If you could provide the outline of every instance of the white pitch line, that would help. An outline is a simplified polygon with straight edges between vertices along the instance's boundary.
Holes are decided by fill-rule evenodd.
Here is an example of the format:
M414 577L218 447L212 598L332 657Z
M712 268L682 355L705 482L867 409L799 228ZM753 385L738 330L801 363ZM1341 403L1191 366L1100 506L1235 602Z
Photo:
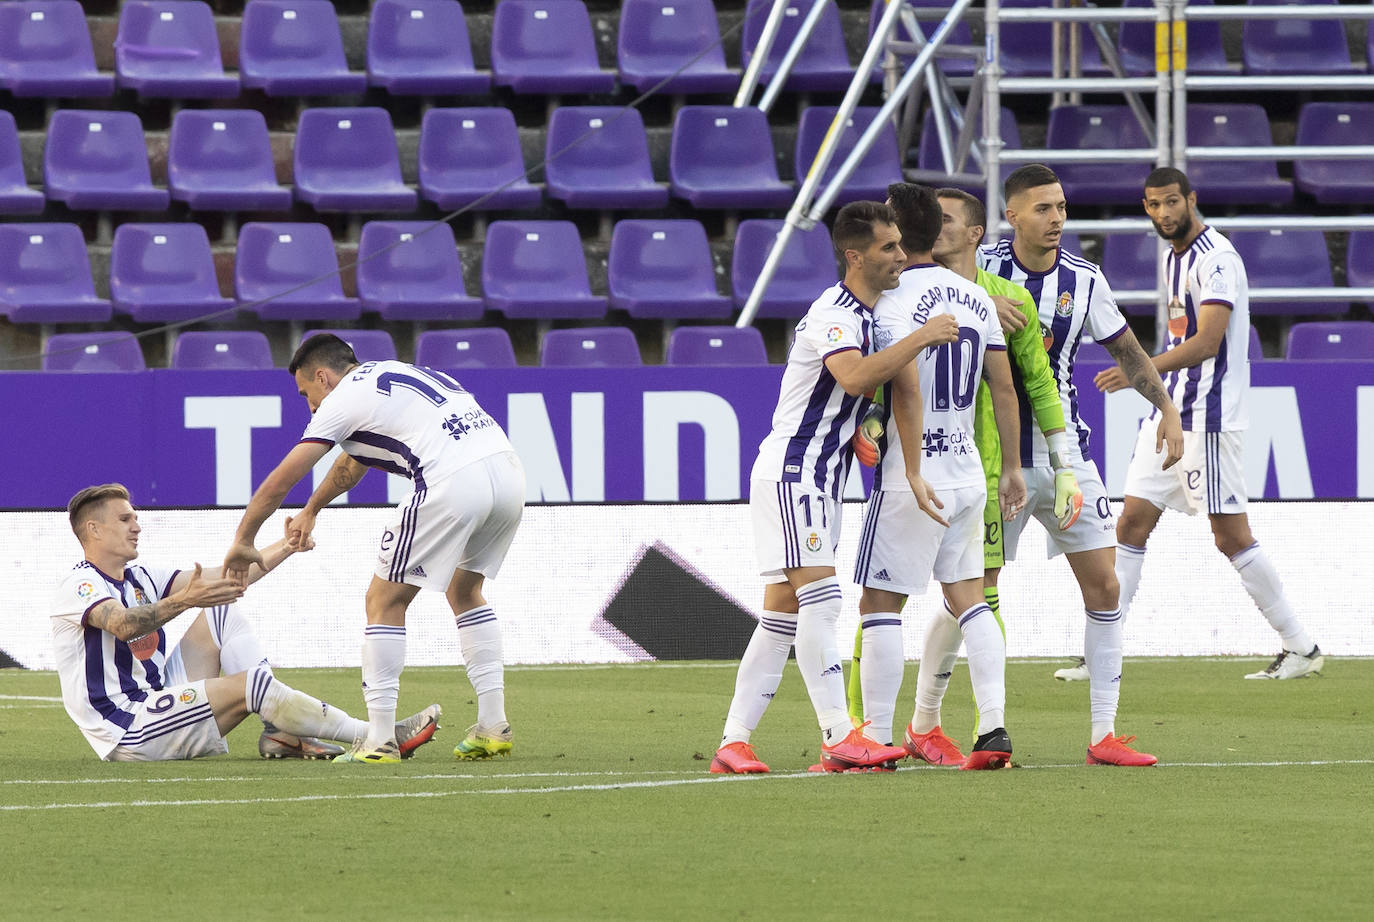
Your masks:
M91 803L57 803L26 805L0 805L0 812L19 812L70 809L104 809L120 807L139 807L246 805L389 799L429 799L465 796L539 794L660 788L719 783L766 783L770 781L825 777L826 773L798 772L763 775L695 775L689 778L613 782L597 784L575 784L544 787L509 787L481 790L384 792L380 793L302 795L289 797L237 798L214 799L106 801ZM1314 760L1305 761L1162 763L1154 768L1314 767L1336 765L1374 765L1374 760ZM1083 768L1081 762L1018 767L1042 770ZM932 766L903 768L902 772L942 770Z
M632 772L602 771L566 772L449 773L437 773L418 775L347 774L336 771L326 770L316 778L295 778L285 779L294 782L335 782L341 780L363 780L367 782L411 782L419 780L470 780L536 778L613 777L639 777L651 775L700 775L700 770L647 770ZM49 785L140 783L227 783L276 782L284 779L265 776L223 776L197 777L183 776L179 777L149 778L125 777L113 778L45 779L41 778L0 780L3 785Z
M62 697L16 695L0 694L0 700L27 701L54 703L62 704Z

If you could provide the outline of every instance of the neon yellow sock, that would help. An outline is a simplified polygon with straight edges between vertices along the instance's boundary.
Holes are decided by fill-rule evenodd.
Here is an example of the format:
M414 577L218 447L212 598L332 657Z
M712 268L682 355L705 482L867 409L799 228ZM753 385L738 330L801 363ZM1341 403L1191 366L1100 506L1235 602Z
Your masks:
M856 724L862 723L864 712L861 679L862 623L856 629L852 660L846 688L848 712Z

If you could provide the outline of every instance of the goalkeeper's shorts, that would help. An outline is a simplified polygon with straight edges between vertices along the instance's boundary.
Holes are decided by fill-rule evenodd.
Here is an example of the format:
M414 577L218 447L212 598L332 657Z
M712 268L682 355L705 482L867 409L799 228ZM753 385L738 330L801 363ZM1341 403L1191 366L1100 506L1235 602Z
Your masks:
M1022 469L1027 488L1027 505L1019 515L1003 525L1004 556L1007 561L1016 559L1020 536L1032 517L1041 523L1046 533L1047 556L1052 557L1062 553L1072 553L1116 546L1115 519L1106 490L1094 464L1090 461L1074 462L1073 469L1083 496L1082 511L1077 521L1067 530L1060 532L1054 510L1055 490L1055 470L1048 465Z
M989 477L987 481L987 501L985 505L983 518L984 534L983 550L984 554L984 569L1000 569L1005 563L1004 526L998 496L999 477Z

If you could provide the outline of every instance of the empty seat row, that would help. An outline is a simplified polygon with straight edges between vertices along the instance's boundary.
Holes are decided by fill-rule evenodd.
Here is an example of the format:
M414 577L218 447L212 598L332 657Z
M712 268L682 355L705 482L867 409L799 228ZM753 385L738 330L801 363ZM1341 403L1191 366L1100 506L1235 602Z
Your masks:
M575 209L662 209L671 193L697 208L781 209L793 199L793 184L779 180L767 115L755 108L686 105L675 116L667 187L653 180L646 130L638 110L618 107L560 107L552 113L547 130L545 175L549 196ZM293 193L277 184L270 135L261 112L244 110L181 110L173 119L168 142L168 190L153 186L141 122L134 112L59 110L51 116L44 151L45 196L74 209L157 211L173 200L204 211L281 211L291 208ZM376 107L306 109L300 114L294 148L294 197L322 212L408 212L417 208L417 192L403 183L398 147L389 112ZM515 119L507 108L431 108L422 119L417 160L419 193L445 210L476 204L482 210L530 209L541 204L541 191L527 181ZM0 210L25 214L43 210L44 196L26 185L16 125L11 114L0 110ZM884 198L887 184L902 178L895 132L890 125L847 184L837 205L859 198ZM802 113L794 159L799 176L807 170L837 111L832 107L810 107ZM831 176L878 110L866 106L855 112L842 131L840 153L830 165Z
M600 69L591 19L582 0L507 0L497 5L491 26L490 73L475 70L464 8L455 0L379 0L370 7L366 73L349 71L336 12L328 0L255 0L243 9L236 75L225 73L212 8L199 0L130 0L121 6L113 75L98 72L84 14L77 0L25 0L0 4L0 85L18 96L107 98L118 85L146 97L221 98L238 96L241 87L287 96L357 94L374 85L397 95L484 94L494 85L527 94L610 93L619 79L641 92L654 87L672 93L731 92L739 82L739 71L726 66L715 8L711 0L623 0L617 43L619 72ZM844 89L852 76L837 6L830 1L787 86L795 90ZM779 40L768 60L772 74L810 1L793 0ZM744 65L761 31L770 0L750 0L744 37Z
M1333 288L1333 276L1326 238L1322 231L1267 229L1226 232L1228 237L1244 261L1250 288L1302 288L1318 290ZM1104 237L1101 268L1114 290L1155 290L1158 279L1158 237L1153 233L1141 234L1114 234ZM1374 285L1374 232L1359 231L1349 234L1346 253L1348 285L1359 287ZM1346 314L1352 306L1347 301L1264 301L1251 299L1250 312L1256 315ZM1152 316L1154 304L1127 305L1127 312Z
M608 258L608 296L592 293L582 242L572 221L494 221L486 237L481 270L482 298L466 294L459 253L449 224L374 221L364 225L356 259L356 297L345 296L332 236L323 224L249 222L238 233L234 277L235 299L221 297L208 236L197 223L127 223L118 227L110 253L110 301L97 297L82 231L72 223L0 224L0 311L13 323L87 323L108 321L116 310L138 323L179 323L246 309L265 321L352 321L368 310L389 321L475 320L490 308L510 318L597 319L611 307L638 318L724 319L746 301L783 222L760 219L741 222L735 241L731 298L717 294L713 256L703 227L693 220L623 220L615 226ZM825 226L794 235L759 311L762 317L799 317L835 277L835 260Z
M1294 181L1279 178L1277 157L1271 160L1196 160L1189 163L1188 172L1201 204L1285 205L1294 199L1294 186L1322 203L1374 203L1374 160L1294 159ZM1050 111L1045 144L1051 149L1110 150L1154 147L1127 105L1083 105L1057 107ZM1247 103L1191 104L1187 106L1186 129L1189 146L1269 147L1273 144L1268 116L1261 105ZM1374 145L1374 103L1310 102L1300 108L1296 145ZM1061 178L1069 203L1132 206L1141 200L1141 178L1148 170L1146 163L1124 169L1122 164L1052 164Z
M171 367L178 369L217 370L263 370L275 368L268 337L260 331L190 331L179 334L172 349ZM634 332L622 326L548 330L541 340L540 363L546 367L623 367L643 364ZM443 369L515 367L517 363L509 334L501 327L425 331L416 338L415 364ZM145 370L146 365L138 339L127 332L58 333L48 339L42 366L46 371L112 372ZM769 363L761 334L755 327L678 327L670 334L666 358L668 365L764 365ZM321 332L333 333L348 341L361 362L397 359L396 347L385 329L308 330L300 337L302 342Z

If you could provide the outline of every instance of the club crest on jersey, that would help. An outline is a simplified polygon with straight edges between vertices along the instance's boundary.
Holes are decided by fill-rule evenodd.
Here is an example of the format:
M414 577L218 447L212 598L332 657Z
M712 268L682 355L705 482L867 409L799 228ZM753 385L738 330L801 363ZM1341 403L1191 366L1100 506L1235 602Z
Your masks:
M840 342L843 338L844 332L841 326L831 326L827 329L826 336L827 342L832 343Z
M148 604L148 600L146 596L140 588L135 587L134 592L136 602L140 605Z
M94 594L95 590L94 584L88 581L83 581L77 585L76 590L79 597L83 600L89 598Z
M1056 303L1055 312L1057 316L1064 317L1068 317L1073 313L1074 305L1074 299L1072 293L1066 290L1060 293Z
M822 546L822 542L820 537L817 532L812 532L807 539L806 546L809 551L816 552L820 550Z
M179 701L184 704L191 704L196 700L197 696L196 691L192 688L185 688L179 693L178 698Z

